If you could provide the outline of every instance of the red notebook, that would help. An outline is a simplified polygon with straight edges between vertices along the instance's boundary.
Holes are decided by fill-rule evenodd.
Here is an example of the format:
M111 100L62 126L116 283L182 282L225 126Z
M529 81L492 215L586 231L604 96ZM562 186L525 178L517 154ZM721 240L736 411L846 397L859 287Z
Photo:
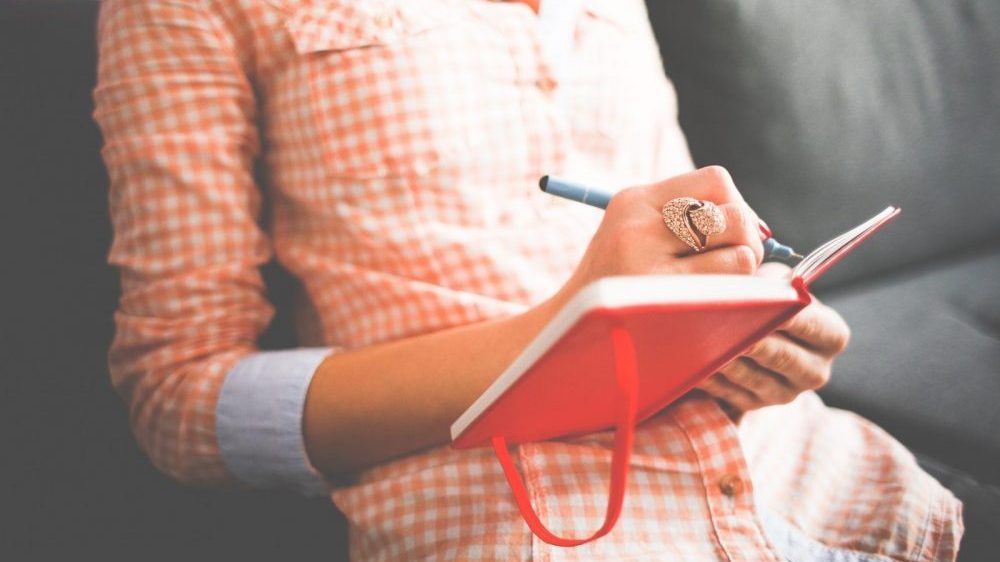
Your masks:
M613 528L621 509L635 425L664 408L796 314L812 301L807 288L817 277L900 212L893 206L811 252L783 279L733 275L639 276L604 278L589 285L576 294L499 377L451 426L453 448L493 446L525 521L539 538L557 546L574 546L598 539ZM552 534L535 514L522 481L508 453L507 445L583 434L616 428L608 503L604 525L587 538L564 538Z

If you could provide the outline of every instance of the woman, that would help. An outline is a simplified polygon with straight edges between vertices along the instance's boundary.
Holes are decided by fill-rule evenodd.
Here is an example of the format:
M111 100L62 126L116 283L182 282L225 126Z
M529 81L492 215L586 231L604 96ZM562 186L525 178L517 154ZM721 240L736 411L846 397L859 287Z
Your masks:
M529 534L491 452L449 450L448 426L578 289L594 279L616 274L757 273L765 230L722 168L693 170L642 2L595 0L497 3L474 0L241 0L105 1L102 6L96 117L105 135L115 236L109 260L121 269L123 291L110 358L114 383L130 405L134 434L159 468L181 481L206 484L239 483L329 494L351 523L351 555L357 559L743 560L748 559L937 560L954 558L961 532L960 503L917 467L904 448L864 419L826 409L811 390L824 384L849 332L838 314L817 302L685 398L639 426L625 507L616 529L600 540L571 550L550 546ZM599 526L604 507L610 434L518 446L515 454L542 518L557 534L581 536ZM273 315L257 268L273 256L302 283L297 316L301 349L256 353L255 340ZM697 255L664 228L661 205L681 195L715 202L726 215L728 228ZM534 183L544 173L569 175L602 185L623 187L604 214L539 192ZM265 195L271 214L260 216Z

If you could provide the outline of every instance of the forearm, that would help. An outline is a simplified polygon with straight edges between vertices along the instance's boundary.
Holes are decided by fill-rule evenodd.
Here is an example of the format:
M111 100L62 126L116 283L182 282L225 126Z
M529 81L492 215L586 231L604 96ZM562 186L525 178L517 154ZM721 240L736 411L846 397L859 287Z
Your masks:
M305 399L303 429L307 453L314 467L327 475L368 466L426 447L448 442L450 425L522 350L575 291L600 278L613 275L700 273L753 273L763 252L757 218L744 204L727 171L718 167L709 167L655 184L624 189L613 197L574 274L554 297L522 314L330 356L317 369ZM665 235L659 212L663 202L681 195L715 200L729 212L733 223L722 236L713 237L711 250L690 257L683 242Z
M313 465L323 473L332 474L369 466L420 449L449 442L449 426L515 358L554 314L565 299L559 294L544 303L516 316L482 322L361 349L331 355L318 367L308 390L304 411L303 426L306 448Z

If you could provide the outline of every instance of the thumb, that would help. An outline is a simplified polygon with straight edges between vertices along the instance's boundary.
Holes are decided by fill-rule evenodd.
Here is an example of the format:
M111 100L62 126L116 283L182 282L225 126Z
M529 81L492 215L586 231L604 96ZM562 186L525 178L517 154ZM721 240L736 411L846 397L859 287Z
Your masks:
M679 264L684 273L697 274L753 274L758 266L757 257L752 248L745 245L736 245L715 249L702 253L690 255L680 259Z
M772 278L788 278L791 269L788 265L778 262L765 262L760 265L756 271L757 276Z

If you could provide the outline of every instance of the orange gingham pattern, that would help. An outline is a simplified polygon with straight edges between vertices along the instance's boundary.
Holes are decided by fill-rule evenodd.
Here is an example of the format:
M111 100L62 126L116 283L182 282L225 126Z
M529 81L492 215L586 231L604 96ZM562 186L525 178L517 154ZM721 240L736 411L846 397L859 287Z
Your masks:
M616 187L666 177L691 167L675 115L673 90L664 78L641 1L584 0L574 39L575 59L553 90L553 71L543 61L533 14L522 5L460 0L389 0L376 2L266 0L161 2L106 0L102 6L96 116L105 136L115 237L108 259L121 269L123 291L110 358L113 382L129 403L134 434L159 468L183 481L226 483L214 431L214 409L221 382L233 364L250 352L273 312L257 268L274 256L303 283L302 343L352 348L515 312L548 296L570 273L600 216L598 212L540 194L533 184L541 173L569 173ZM488 450L456 452L443 447L378 466L332 496L351 522L352 556L364 560L439 559L636 560L777 559L759 524L753 499L825 544L907 560L953 559L961 527L957 501L916 467L907 451L862 419L828 410L811 393L791 405L748 414L738 428L709 400L693 396L641 426L622 520L608 538L574 549L556 549L533 538L517 512L496 461ZM517 446L517 458L542 519L557 532L580 535L598 525L605 498L610 434L599 433L580 439ZM252 171L258 157L268 171L266 185L256 186ZM719 491L720 478L743 483L732 497ZM260 216L265 193L271 204L270 217Z

